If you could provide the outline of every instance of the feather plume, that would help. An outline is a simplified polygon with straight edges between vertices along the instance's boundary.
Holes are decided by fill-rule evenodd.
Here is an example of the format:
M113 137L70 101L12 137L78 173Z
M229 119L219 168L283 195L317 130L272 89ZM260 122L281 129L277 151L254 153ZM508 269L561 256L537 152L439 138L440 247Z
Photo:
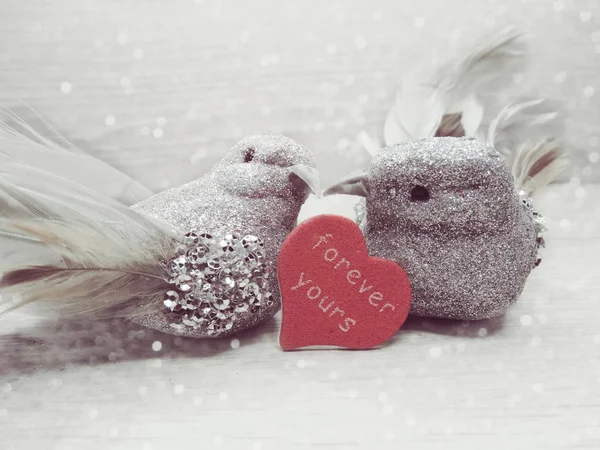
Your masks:
M562 151L559 142L555 139L548 138L537 141L529 141L524 143L516 150L512 165L512 171L515 181L516 188L525 192L527 196L531 197L538 193L546 186L556 179L565 169L568 165L568 161Z
M395 103L388 113L384 127L384 138L386 145L429 137L449 135L456 135L460 130L463 135L474 136L481 123L483 115L483 107L478 98L488 92L497 88L506 81L507 75L517 62L521 61L525 53L525 47L521 34L510 28L502 31L482 45L461 58L456 59L438 68L432 72L421 70L407 74L404 78ZM461 131L458 126L447 128L447 120L454 119L460 114Z
M562 149L558 136L562 135L562 124L558 112L545 99L531 99L512 103L504 107L491 122L487 134L487 142L506 157L511 165L516 187L520 190L524 190L528 196L532 196L558 177L568 165L568 161Z
M0 314L33 302L47 312L58 313L60 317L76 317L91 315L98 317L130 317L156 310L162 306L162 296L169 286L165 279L166 271L164 264L173 254L181 234L169 225L150 217L74 180L62 176L65 172L58 173L25 164L10 156L3 158L0 169ZM3 124L0 128L0 155L17 155L22 151L29 154L54 151L47 142L37 143Z
M528 140L540 140L550 136L563 135L563 126L556 107L551 105L547 99L534 99L520 100L506 105L491 122L488 129L486 141L511 161L515 150L515 149Z
M435 134L436 137L444 136L453 137L460 137L465 135L465 131L463 126L461 122L462 117L462 113L454 113L452 114L447 114L443 116L440 124Z
M475 92L479 92L486 89L507 75L507 68L511 67L525 55L525 47L522 34L510 26L494 36L482 45L458 60L447 64L434 74L432 81L433 86L450 96L451 104Z
M132 205L153 195L152 191L130 177L104 162L90 155L73 145L30 108L26 108L29 118L27 122L9 110L0 110L0 165L5 165L8 161L17 164L33 166L53 174L68 178L127 205Z
M472 136L486 141L506 157L512 169L517 189L522 189L529 195L533 195L560 175L568 164L556 137L563 135L561 120L556 107L552 107L546 99L523 100L509 104L500 111L487 128L487 133L482 125L484 109L479 97L496 90L505 82L510 71L525 58L525 44L522 34L508 27L468 54L431 71L421 70L408 73L404 78L395 103L389 111L384 126L384 137L385 145L436 136ZM357 138L374 157L381 148L380 142L363 131ZM329 193L342 189L336 185L329 189Z

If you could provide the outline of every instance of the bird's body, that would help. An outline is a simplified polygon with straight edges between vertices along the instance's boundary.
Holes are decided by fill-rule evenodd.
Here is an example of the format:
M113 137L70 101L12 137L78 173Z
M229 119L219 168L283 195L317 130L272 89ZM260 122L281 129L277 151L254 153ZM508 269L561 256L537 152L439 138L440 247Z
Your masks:
M295 227L300 209L307 196L306 191L295 189L289 179L289 167L298 164L314 167L312 155L296 142L283 136L255 136L244 139L234 147L230 157L226 158L207 175L199 179L156 195L133 207L165 221L182 230L193 230L219 237L234 233L241 237L248 235L256 236L264 242L265 265L270 268L270 290L275 300L269 305L263 305L256 314L240 314L228 334L253 326L266 318L273 316L280 308L279 293L276 272L279 250L288 233ZM166 316L161 311L133 319L143 325L169 332L173 330ZM262 153L281 159L273 161L271 167L257 163ZM195 336L200 332L197 328L182 328L178 334ZM253 150L253 161L244 162L244 151Z
M366 195L366 213L361 225L371 254L396 261L409 275L413 293L411 313L415 315L456 319L481 319L500 315L518 298L528 275L535 265L537 249L537 230L530 210L521 203L509 166L502 156L488 145L470 138L441 137L388 146L374 157L367 172L360 181L361 189L351 188Z
M496 316L505 312L519 297L527 277L535 262L535 232L530 219L523 213L515 211L518 215L505 223L505 229L489 234L460 235L451 237L401 229L379 230L366 226L364 230L370 254L396 261L407 273L411 282L413 297L411 307L411 315L467 320L473 320Z

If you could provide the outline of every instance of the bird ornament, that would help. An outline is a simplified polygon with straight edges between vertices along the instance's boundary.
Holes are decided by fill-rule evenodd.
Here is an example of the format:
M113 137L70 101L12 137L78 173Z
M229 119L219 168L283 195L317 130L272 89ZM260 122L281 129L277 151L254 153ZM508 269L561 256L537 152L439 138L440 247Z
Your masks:
M277 281L277 257L284 238L294 228L300 208L311 192L318 192L318 178L312 152L285 136L251 136L240 141L211 172L192 182L156 195L117 170L76 149L47 139L17 120L18 128L3 124L0 131L0 313L29 305L42 314L56 314L62 319L123 317L144 326L175 335L200 338L227 336L253 326L273 316L281 308Z
M371 255L392 259L407 271L412 287L411 315L468 320L485 319L503 314L519 297L530 271L540 263L546 227L542 215L534 209L531 198L561 173L567 164L557 134L561 131L557 113L542 99L523 99L510 103L500 110L487 127L483 126L484 107L481 99L506 82L507 70L524 57L522 35L508 28L461 58L457 58L425 75L408 74L396 102L388 113L384 128L385 149L376 139L363 132L359 137L373 156L367 169L347 177L325 190L324 195L346 194L364 197L356 206L357 216Z

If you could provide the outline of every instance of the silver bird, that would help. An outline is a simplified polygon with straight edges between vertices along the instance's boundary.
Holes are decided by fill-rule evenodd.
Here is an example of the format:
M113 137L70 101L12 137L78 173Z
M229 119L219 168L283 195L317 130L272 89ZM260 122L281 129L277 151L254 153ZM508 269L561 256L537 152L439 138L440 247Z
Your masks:
M197 246L217 248L210 268L210 254L201 255L208 259L193 267L189 266L189 249L187 255L188 267L174 274L191 272L191 289L200 289L192 302L198 309L167 311L163 310L132 319L142 325L164 331L192 337L215 337L229 335L251 327L275 314L281 307L276 270L279 250L287 234L295 227L300 209L310 193L319 194L319 181L312 153L295 141L284 136L250 136L237 143L228 155L207 175L188 184L165 191L138 204L134 208L165 221L182 230L190 230L197 235L190 247L192 253ZM235 258L237 250L244 252L245 245L249 257L257 256L258 261L241 261L237 271ZM232 252L233 265L227 263L227 248ZM175 289L172 293L182 297L186 292ZM183 302L171 302L171 308L181 306ZM203 307L207 314L198 313Z
M536 266L538 248L541 244L542 218L532 208L526 192L519 191L506 160L489 145L471 138L439 137L385 147L373 158L367 172L346 179L328 189L325 194L351 194L366 197L366 212L360 223L371 254L396 261L409 275L413 293L411 313L420 316L468 320L489 318L504 313L517 299L531 270ZM546 165L551 163L553 152L545 147ZM538 165L533 171L544 170Z

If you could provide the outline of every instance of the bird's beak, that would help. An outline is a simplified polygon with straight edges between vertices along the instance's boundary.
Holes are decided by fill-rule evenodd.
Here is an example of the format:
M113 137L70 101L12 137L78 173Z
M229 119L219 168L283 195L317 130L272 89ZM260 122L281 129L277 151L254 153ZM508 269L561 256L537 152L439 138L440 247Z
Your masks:
M289 167L290 175L290 179L295 186L305 192L312 193L317 196L321 195L320 183L318 171L314 168L303 164L300 164Z
M350 175L325 190L323 194L325 196L339 194L351 195L367 197L368 193L367 185L366 181L367 177L366 173L362 172L360 173Z

